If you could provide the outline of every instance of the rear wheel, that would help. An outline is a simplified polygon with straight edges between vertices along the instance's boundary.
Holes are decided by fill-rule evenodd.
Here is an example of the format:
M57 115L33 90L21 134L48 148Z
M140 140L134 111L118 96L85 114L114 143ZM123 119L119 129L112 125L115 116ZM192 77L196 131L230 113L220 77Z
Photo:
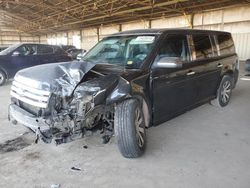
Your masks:
M4 85L6 81L6 75L1 69L0 71L0 86Z
M229 103L231 96L233 85L233 78L229 75L224 75L222 79L217 92L217 98L212 101L211 102L212 105L222 107L226 106Z
M142 155L145 150L146 144L146 139L145 124L144 117L140 103L136 100L126 100L117 106L115 112L115 135L117 140L118 146L119 149L122 155L127 158L136 158Z

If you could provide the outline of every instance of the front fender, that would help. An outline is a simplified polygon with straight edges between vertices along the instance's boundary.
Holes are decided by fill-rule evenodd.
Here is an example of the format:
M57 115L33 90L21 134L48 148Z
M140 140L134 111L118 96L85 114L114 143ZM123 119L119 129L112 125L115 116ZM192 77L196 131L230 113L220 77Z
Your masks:
M118 78L118 82L116 87L115 87L113 91L112 90L106 99L106 104L110 105L111 104L117 103L124 100L125 99L131 97L131 87L129 82L123 78L119 76Z
M142 108L145 119L145 124L148 128L151 124L152 115L151 104L149 99L146 94L146 90L145 92L146 87L144 83L149 75L145 75L145 78L141 77L143 79L134 80L131 82L129 82L124 79L120 77L118 84L116 87L106 100L107 104L118 104L124 101L125 100L134 99L138 100Z

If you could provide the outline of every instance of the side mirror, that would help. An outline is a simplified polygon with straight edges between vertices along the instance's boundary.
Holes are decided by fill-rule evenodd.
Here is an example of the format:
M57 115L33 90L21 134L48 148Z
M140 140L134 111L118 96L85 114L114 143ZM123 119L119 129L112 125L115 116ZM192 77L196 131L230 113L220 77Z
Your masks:
M155 67L164 68L181 68L183 64L183 62L180 58L172 57L163 57L161 58L155 63Z
M12 54L12 56L20 56L21 55L20 52L16 51L15 50Z

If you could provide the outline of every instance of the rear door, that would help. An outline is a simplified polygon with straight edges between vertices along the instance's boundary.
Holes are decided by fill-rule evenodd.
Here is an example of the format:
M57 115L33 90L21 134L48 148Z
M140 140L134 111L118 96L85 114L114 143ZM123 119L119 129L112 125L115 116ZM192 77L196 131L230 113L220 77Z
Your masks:
M38 44L37 56L37 60L39 63L40 64L44 64L56 62L56 60L54 56L54 51L52 46L48 45L46 45L40 44L39 46Z
M238 59L235 49L234 43L232 37L230 33L218 33L215 37L215 38L217 42L217 46L219 54L218 60L220 61L220 67L221 67L223 71L232 70L238 69L238 65L237 63Z
M195 74L197 79L195 84L197 89L194 106L197 103L208 100L210 98L215 95L220 77L221 71L221 64L217 57L218 57L215 43L214 36L213 35L205 34L192 34L194 35L190 35L190 46L192 53L193 59L194 60L190 63L195 65L195 68L193 69L194 73Z
M68 54L67 52L66 52L61 48L57 46L52 47L54 48L54 51L53 56L55 60L55 62L62 62L71 61L72 59Z

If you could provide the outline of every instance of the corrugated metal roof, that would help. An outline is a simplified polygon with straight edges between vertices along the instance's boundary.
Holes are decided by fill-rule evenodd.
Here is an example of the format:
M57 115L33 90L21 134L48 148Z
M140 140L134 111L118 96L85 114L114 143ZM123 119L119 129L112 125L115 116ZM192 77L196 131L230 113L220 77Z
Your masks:
M151 20L163 17L171 17L179 15L186 15L201 12L207 10L215 9L244 4L249 4L249 0L94 0L96 1L90 0L37 0L0 0L0 18L6 27L11 27L19 31L21 31L36 34L43 34L82 28L105 25L106 24L117 24L129 21L142 20Z

